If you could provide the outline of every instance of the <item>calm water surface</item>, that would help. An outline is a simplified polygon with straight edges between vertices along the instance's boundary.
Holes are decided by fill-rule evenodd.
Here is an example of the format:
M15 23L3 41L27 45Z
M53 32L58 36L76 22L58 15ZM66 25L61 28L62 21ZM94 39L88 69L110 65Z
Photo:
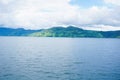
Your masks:
M0 37L0 80L120 80L120 39L110 39L84 38L47 38L27 37Z

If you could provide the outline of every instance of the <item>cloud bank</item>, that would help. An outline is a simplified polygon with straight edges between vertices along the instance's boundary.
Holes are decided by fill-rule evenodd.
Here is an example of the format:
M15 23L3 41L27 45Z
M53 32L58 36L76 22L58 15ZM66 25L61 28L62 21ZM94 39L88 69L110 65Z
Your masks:
M104 0L104 6L94 6L94 5L88 8L84 8L79 5L74 5L70 4L71 0L0 0L0 25L3 25L8 26L14 28L20 28L22 27L28 29L34 29L47 28L55 26L61 26L74 25L85 29L102 30L120 30L120 10L119 12L120 7L119 0Z

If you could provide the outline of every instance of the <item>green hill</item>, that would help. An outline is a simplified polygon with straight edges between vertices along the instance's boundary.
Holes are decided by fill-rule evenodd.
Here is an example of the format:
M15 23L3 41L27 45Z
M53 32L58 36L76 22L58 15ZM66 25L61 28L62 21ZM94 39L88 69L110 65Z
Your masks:
M34 30L26 30L22 28L14 29L10 28L6 28L2 27L0 29L0 36L25 36L40 37L83 37L98 38L120 38L120 31L96 31L88 30L84 30L80 28L72 26L70 26L66 28L62 27L53 27L48 29Z
M70 26L66 28L60 27L55 27L48 29L41 30L40 32L36 32L29 35L29 36L42 37L86 37L101 38L118 38L120 35L120 31L108 31L106 32L98 31L84 30L76 27Z

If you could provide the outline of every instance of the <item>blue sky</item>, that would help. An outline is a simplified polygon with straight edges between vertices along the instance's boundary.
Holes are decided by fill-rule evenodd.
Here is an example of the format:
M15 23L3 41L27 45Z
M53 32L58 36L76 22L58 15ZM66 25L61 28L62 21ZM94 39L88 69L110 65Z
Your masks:
M93 6L103 6L104 4L105 3L101 0L72 0L70 3L74 5L77 5L81 7L86 8Z
M0 0L0 25L3 25L12 28L21 28L32 29L36 29L47 28L55 26L63 26L65 27L71 25L85 29L96 30L108 31L111 30L120 30L120 8L120 0Z

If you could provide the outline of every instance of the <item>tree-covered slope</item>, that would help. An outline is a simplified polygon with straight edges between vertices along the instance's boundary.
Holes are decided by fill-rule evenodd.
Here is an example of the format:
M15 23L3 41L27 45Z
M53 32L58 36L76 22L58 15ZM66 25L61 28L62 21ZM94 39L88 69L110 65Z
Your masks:
M47 29L35 30L26 30L22 28L15 29L9 28L3 28L5 27L0 28L0 36L26 36L41 37L86 37L101 38L120 38L120 31L105 31L107 32L103 31L105 32L101 31L98 31L84 30L80 28L72 26L70 26L66 28L62 27L55 27Z
M45 29L39 32L33 33L28 36L42 37L88 37L103 38L119 38L120 34L120 31L106 31L108 32L97 31L85 30L75 27L70 26L66 28L60 27L54 27L49 29Z

